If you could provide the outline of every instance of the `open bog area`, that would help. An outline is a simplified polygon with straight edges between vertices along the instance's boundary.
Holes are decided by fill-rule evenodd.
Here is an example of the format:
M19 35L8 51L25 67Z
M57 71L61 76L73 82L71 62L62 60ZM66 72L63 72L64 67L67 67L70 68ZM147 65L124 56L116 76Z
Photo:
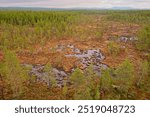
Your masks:
M0 10L0 99L33 100L41 99L48 100L124 100L146 100L150 99L150 10L54 10L44 11L36 10L38 11L30 10Z

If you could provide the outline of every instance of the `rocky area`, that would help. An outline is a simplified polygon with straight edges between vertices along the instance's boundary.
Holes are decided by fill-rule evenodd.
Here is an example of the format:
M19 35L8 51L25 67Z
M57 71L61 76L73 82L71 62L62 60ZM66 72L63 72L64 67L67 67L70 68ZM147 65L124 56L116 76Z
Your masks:
M117 37L110 37L109 40L114 41L126 43L130 42L134 42L138 40L138 38L134 36L122 36L124 35Z
M92 65L93 67L93 69L97 75L101 75L101 69L107 69L105 68L109 67L101 62L105 59L105 57L100 50L101 49L93 49L85 50L81 50L77 48L73 45L69 44L71 45L64 46L66 45L57 45L56 50L57 51L64 51L67 49L65 48L70 48L72 52L72 54L65 54L65 57L77 57L75 58L79 59L79 64L83 65L82 66L82 70L84 71L88 66ZM47 83L45 84L50 85L50 78L48 78L49 73L44 71L45 65L41 65L39 64L35 65L29 64L23 64L23 66L28 68L30 69L29 72L30 75L35 76L35 81L40 82ZM62 87L64 83L64 79L65 81L70 75L76 68L71 68L73 69L69 72L65 72L64 70L56 68L52 68L52 72L54 73L54 77L56 78L57 85L58 87Z

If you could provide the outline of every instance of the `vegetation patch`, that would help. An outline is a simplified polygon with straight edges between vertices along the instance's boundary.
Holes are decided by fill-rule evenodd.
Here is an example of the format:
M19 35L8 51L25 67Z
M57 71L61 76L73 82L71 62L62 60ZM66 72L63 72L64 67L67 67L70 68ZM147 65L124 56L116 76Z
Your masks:
M1 10L0 13L0 99L72 99L83 100L121 99L150 99L150 53L150 27L147 25L150 24L150 11L146 10L121 11L101 10L81 10L73 11L75 10L66 11L29 11Z

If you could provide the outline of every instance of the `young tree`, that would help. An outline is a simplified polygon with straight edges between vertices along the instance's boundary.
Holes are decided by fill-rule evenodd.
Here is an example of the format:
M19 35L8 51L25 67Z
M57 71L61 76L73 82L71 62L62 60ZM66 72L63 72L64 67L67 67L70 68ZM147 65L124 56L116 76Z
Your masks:
M128 96L130 93L130 89L132 86L134 79L135 75L134 74L134 67L132 63L127 59L115 70L116 77L114 79L114 84L119 87L118 89L120 97L120 98L125 99L123 98L128 98Z
M72 72L71 78L70 78L73 83L75 87L74 86L75 90L74 99L80 100L84 100L82 99L87 100L92 99L90 93L90 89L87 85L86 80L86 78L82 72L78 67L73 73Z
M127 59L116 69L115 73L116 72L117 77L121 79L122 80L127 80L127 81L134 77L134 67L132 63Z
M114 57L116 56L120 53L121 49L120 51L120 46L115 42L111 41L113 42L109 42L108 45L108 52Z
M47 79L48 83L48 87L50 90L51 87L55 87L57 84L55 75L53 71L53 69L50 63L47 63L44 69L45 74L46 73L44 78Z
M143 82L148 78L149 72L149 67L150 69L148 61L142 61L144 62L140 62L139 65L138 75L137 78L138 76L137 86L139 86L144 83L141 82Z
M4 49L4 71L7 83L10 84L11 88L13 92L13 98L18 98L16 99L20 98L21 94L22 94L24 89L23 84L23 83L26 79L27 78L27 74L25 73L20 65L20 64L14 52L10 51L6 49Z
M71 74L71 78L70 79L74 84L76 87L77 87L83 84L85 80L85 77L81 70L79 68L75 69L75 71Z
M100 96L100 92L99 87L100 89L99 84L99 77L97 76L95 70L94 72L94 67L95 66L91 65L86 69L85 73L86 77L86 80L85 85L90 89L88 89L90 93L90 97L91 95L90 99L91 98L94 100L98 100Z
M101 93L100 97L102 100L103 96L106 96L104 95L110 93L110 91L112 91L113 80L111 74L110 75L111 70L109 69L102 69L101 73L102 71L101 75L100 80L100 89Z
M147 50L145 51L150 50L150 26L145 26L144 28L139 31L138 36L138 42L137 40L136 45L137 49L142 50Z
M77 100L92 100L92 98L90 94L90 90L89 87L86 86L86 85L82 85L78 87L75 88L77 88L75 94L74 95L74 99Z

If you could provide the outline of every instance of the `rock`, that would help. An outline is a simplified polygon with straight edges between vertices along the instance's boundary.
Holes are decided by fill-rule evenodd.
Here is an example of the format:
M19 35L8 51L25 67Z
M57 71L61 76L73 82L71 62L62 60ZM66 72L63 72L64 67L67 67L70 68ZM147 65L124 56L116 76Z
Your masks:
M70 68L72 69L68 72L71 72L71 73L75 70L75 66L77 66L84 71L86 68L92 64L93 64L93 69L97 75L101 75L101 69L106 69L107 67L107 65L101 63L102 61L105 57L99 49L94 49L84 50L84 51L77 48L76 49L74 45L69 44L68 46L67 44L67 48L71 48L71 50L75 53L71 54L66 54L65 57L75 57L79 59L79 63L74 66L74 68ZM48 86L50 83L50 79L46 79L48 78L48 72L45 72L44 69L45 66L43 65L34 65L24 64L25 67L29 67L31 68L30 73L30 75L34 75L36 77L36 81L39 82L43 82L47 84ZM65 71L57 69L58 68L52 68L52 70L56 78L57 84L58 87L62 87L64 82L64 80L67 76L68 78L69 73L67 74ZM65 47L66 48L64 45L58 45L56 48L58 49L56 50L63 51ZM79 65L81 66L78 66Z
M47 84L48 85L50 81L49 80L48 78L47 80L48 74L48 72L44 72L44 67L46 66L39 65L35 65L35 66L28 64L23 64L23 66L28 67L32 68L31 69L29 74L32 75L34 75L36 78L36 82L42 82ZM53 68L53 71L56 77L56 80L59 87L62 86L63 86L63 79L68 76L64 71L59 70L55 68Z
M139 40L135 37L127 36L129 37L125 36L121 36L118 40L122 42L126 42L125 43L129 41L131 42Z
M73 49L74 47L75 46L70 44L68 45L67 46L67 47Z

